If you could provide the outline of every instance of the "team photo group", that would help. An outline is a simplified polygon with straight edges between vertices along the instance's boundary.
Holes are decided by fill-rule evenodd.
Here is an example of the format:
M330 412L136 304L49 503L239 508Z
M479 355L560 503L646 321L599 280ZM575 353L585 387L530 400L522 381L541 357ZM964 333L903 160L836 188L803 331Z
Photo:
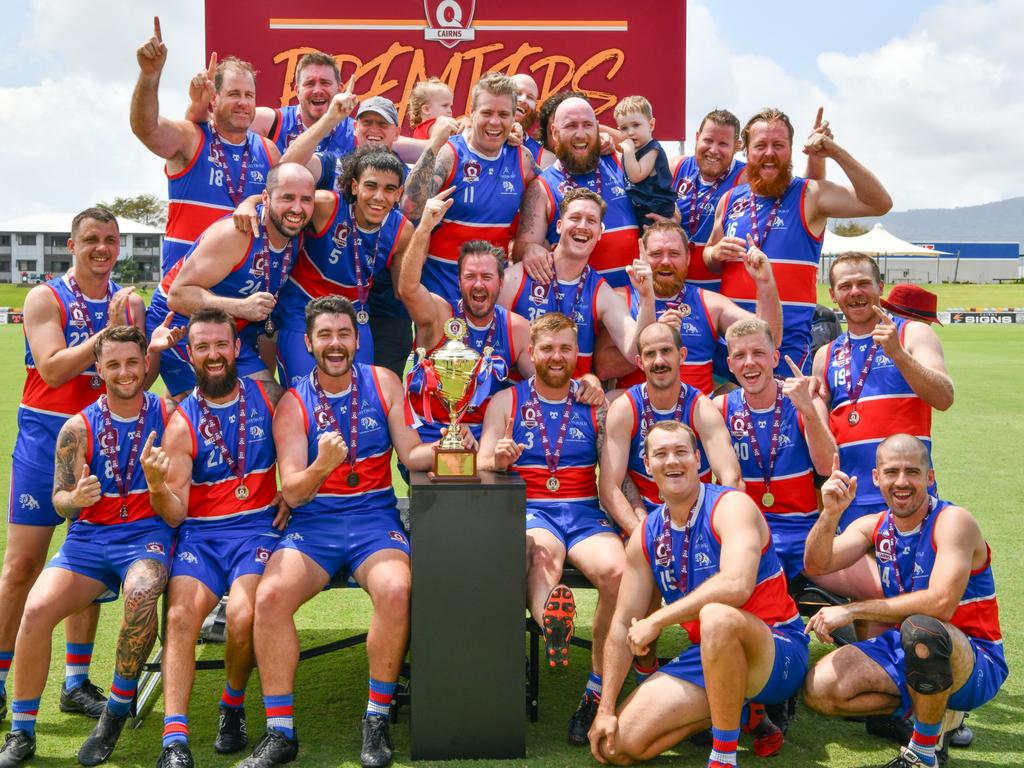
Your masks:
M151 748L157 768L204 766L211 752L239 754L239 767L268 768L301 759L295 681L301 647L294 614L340 575L356 581L373 601L366 646L369 675L359 763L386 767L395 756L390 719L410 632L410 535L400 515L393 477L435 468L438 442L476 453L480 472L517 473L525 483L526 607L544 639L544 667L565 668L577 624L575 596L562 577L571 565L596 589L589 676L566 733L582 764L646 762L688 739L705 749L709 768L748 762L781 752L795 701L824 716L865 721L868 733L897 742L887 767L940 766L972 738L963 715L993 699L1007 676L988 544L972 512L940 497L930 459L932 411L952 408L955 396L926 292L903 285L888 294L875 259L847 252L827 265L828 290L846 325L822 323L816 289L827 220L881 216L893 206L883 183L838 141L820 109L809 137L801 138L783 109L768 107L749 117L709 104L687 156L669 157L657 138L655 108L642 94L622 94L600 121L586 94L561 90L538 103L539 85L528 73L484 73L472 87L470 113L453 117L453 92L437 77L416 84L404 115L385 96L360 97L331 54L308 52L295 65L296 106L257 107L257 73L247 61L214 54L189 83L160 83L169 50L158 21L136 53L138 73L129 114L132 132L165 168L169 206L159 282L148 301L112 279L122 242L117 219L104 208L86 207L70 223L71 268L29 292L24 304L26 382L18 413L0 591L0 721L10 718L0 768L33 764L41 697L59 696L60 710L98 719L76 762L98 766L113 755L155 644L162 644L163 738ZM225 679L220 701L191 701L200 629L226 596ZM435 353L459 341L476 357L456 434ZM102 604L120 598L114 670L89 668ZM189 706L220 711L216 740L189 739ZM680 625L690 642L676 658L658 660L659 636ZM55 630L66 635L66 677L47 688ZM188 89L190 102L183 116L161 112L160 91ZM244 701L255 687L266 715L251 743ZM826 179L827 160L846 175L842 184ZM49 560L51 539L67 523L66 538ZM811 636L831 647L811 660Z

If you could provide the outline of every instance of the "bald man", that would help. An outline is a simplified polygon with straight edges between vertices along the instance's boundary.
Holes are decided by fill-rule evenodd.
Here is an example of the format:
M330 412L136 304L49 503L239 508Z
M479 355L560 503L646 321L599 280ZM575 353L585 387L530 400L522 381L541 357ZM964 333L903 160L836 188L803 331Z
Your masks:
M537 83L530 75L521 73L511 76L518 93L515 111L515 119L523 130L523 144L530 152L539 168L545 169L555 162L555 157L553 153L544 148L541 136L539 141L538 111L539 91Z

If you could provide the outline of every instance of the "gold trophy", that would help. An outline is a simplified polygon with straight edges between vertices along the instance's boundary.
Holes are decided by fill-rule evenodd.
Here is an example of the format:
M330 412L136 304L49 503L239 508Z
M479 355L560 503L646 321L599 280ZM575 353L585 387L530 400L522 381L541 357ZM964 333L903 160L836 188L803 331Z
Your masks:
M448 341L429 357L437 376L439 385L436 393L449 411L449 422L446 434L434 449L433 471L429 474L430 480L449 482L480 482L477 472L476 451L464 447L459 437L459 421L464 415L470 404L474 387L474 373L481 355L463 342L468 330L466 321L454 316L445 323L444 332ZM416 351L421 359L426 354L422 348ZM492 350L488 348L483 351L485 357L490 355Z

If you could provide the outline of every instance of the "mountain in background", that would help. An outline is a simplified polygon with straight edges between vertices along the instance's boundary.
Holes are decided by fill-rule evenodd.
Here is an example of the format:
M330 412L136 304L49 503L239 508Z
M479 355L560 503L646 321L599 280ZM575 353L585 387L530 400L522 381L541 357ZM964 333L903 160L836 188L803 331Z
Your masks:
M869 228L880 221L889 232L905 240L917 242L1013 242L1024 244L1024 196L981 205L944 209L922 209L891 213L879 218L856 219L857 223Z

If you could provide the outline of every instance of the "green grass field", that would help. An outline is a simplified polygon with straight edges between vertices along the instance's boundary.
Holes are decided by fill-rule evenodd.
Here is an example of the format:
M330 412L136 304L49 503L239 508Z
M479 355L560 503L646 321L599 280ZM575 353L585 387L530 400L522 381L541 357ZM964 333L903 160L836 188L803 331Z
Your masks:
M1024 429L1020 383L1024 378L1024 326L976 327L955 326L939 329L957 391L956 405L935 417L935 463L942 495L974 511L993 549L1007 655L1013 672L1024 662L1023 571L1013 565L1019 533L1019 506L1024 496L1020 457L1024 454ZM300 664L296 687L296 721L303 747L298 766L358 766L359 722L367 694L365 649L358 647ZM782 754L771 760L772 768L881 766L895 754L895 746L865 736L862 725L818 717L801 707ZM541 672L541 721L527 727L527 759L499 764L553 767L595 764L588 753L565 744L565 726L586 680L589 657L575 648L568 672ZM968 720L977 737L971 749L953 752L951 766L1024 765L1024 681L1013 673L1000 695ZM92 727L92 721L58 712L57 693L63 671L63 636L57 630L49 683L40 708L38 754L32 766L63 767L75 764L74 755ZM369 599L357 590L334 590L315 599L301 610L297 620L305 646L365 630L369 616ZM236 762L213 753L218 698L224 678L217 672L198 674L190 713L193 748L198 765L219 768ZM17 409L24 372L20 364L23 337L19 328L0 326L0 358L12 361L0 372L0 404L9 416L0 423L0 445L14 445ZM110 766L153 766L159 751L162 717L162 699L138 731L124 733ZM1024 306L1024 286L938 286L941 306ZM109 687L119 604L104 607L92 670L93 681ZM707 750L683 745L654 764L704 765ZM393 728L398 765L408 765L409 711L403 709L401 722ZM257 679L251 683L247 708L253 735L262 732L263 715ZM593 609L593 594L579 594L583 636ZM680 632L671 632L658 649L667 655L683 645ZM21 305L6 286L0 288L0 305ZM458 646L472 639L452 637L452 664L459 663ZM201 658L217 658L222 647L209 645L200 649ZM0 477L9 477L9 452L0 459ZM752 767L759 760L746 748L739 759ZM817 657L828 649L813 641L812 654ZM445 616L438 616L436 631L445 632Z

